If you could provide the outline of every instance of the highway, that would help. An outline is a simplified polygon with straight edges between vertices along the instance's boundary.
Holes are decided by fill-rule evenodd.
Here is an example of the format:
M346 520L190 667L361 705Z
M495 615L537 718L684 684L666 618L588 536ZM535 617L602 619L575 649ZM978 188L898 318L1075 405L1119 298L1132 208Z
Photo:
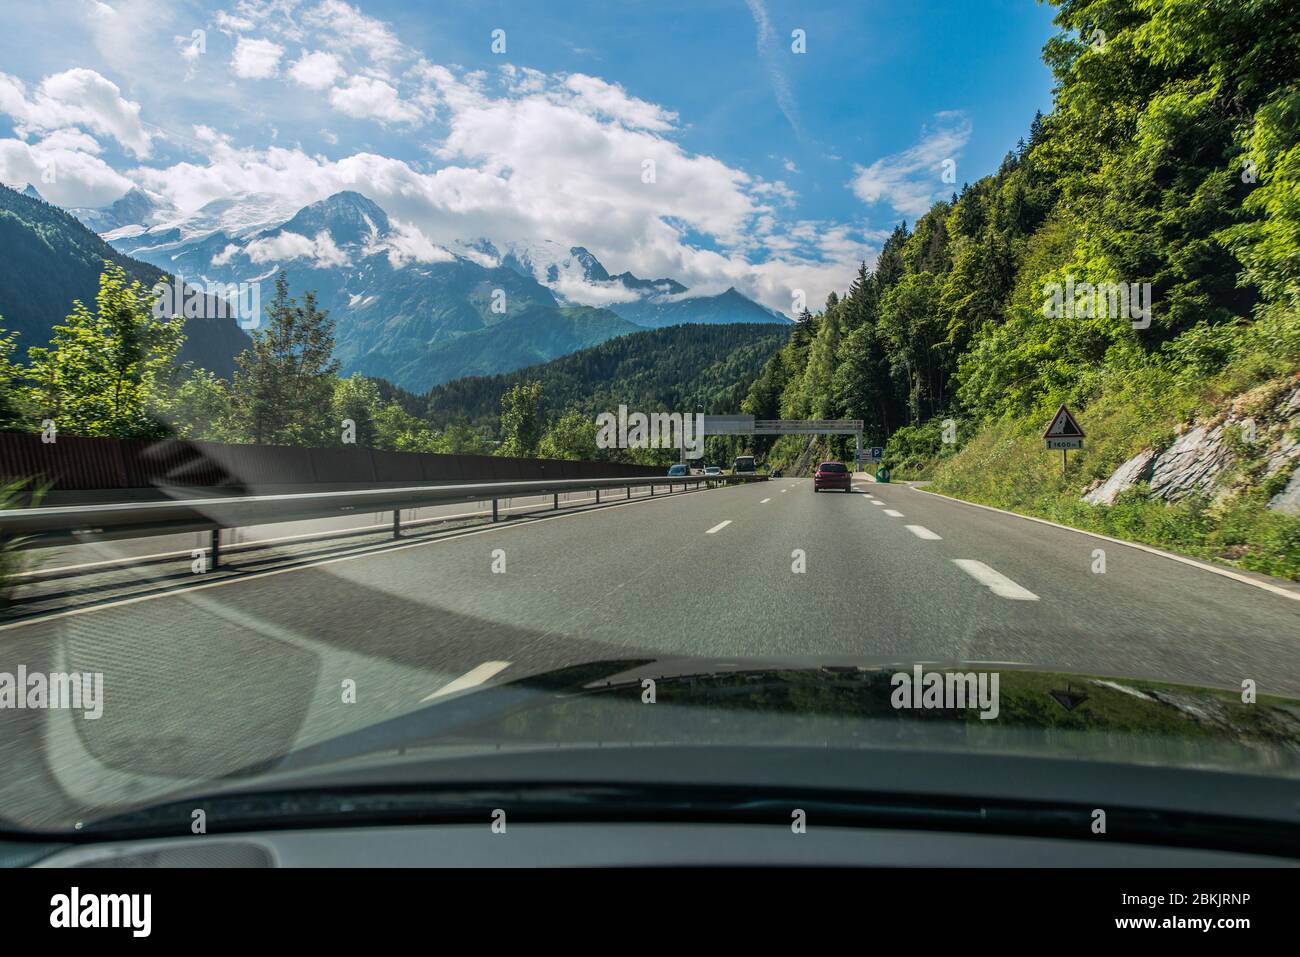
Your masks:
M27 826L64 825L86 806L129 800L180 780L209 778L423 706L431 696L601 658L695 656L711 659L791 658L885 663L965 660L1021 663L1054 669L1235 688L1253 678L1262 694L1300 695L1300 606L1289 586L1260 587L1125 545L951 500L916 488L859 481L853 493L815 493L809 479L780 480L537 514L493 525L481 521L421 532L395 542L376 536L269 559L232 559L232 567L207 576L175 575L156 588L102 595L99 603L0 625L0 672L77 670L104 673L105 715L96 721L56 712L0 712L0 809ZM342 702L343 682L356 682L357 702ZM1105 573L1095 573L1097 548L1105 550Z

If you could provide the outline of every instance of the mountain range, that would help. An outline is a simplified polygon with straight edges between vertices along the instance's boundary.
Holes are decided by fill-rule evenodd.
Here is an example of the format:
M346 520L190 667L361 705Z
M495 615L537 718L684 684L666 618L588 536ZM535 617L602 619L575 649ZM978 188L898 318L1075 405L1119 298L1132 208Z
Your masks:
M688 287L670 278L644 279L627 272L612 276L588 249L545 241L496 244L484 239L437 245L406 224L392 220L378 204L357 192L345 191L291 212L278 197L258 194L216 201L183 216L156 197L135 188L109 207L71 211L118 251L194 283L267 281L283 268L295 295L311 289L335 321L336 351L344 374L355 372L388 380L404 389L418 392L462 376L505 372L552 359L637 330L689 323L788 323L786 317L762 307L733 288L719 294L692 296Z

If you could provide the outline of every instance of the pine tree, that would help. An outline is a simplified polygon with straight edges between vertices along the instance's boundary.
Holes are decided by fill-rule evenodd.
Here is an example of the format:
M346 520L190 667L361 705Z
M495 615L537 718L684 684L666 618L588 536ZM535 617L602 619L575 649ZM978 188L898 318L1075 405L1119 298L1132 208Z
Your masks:
M333 323L317 306L314 293L307 293L301 306L289 294L287 278L283 271L277 278L275 294L267 307L265 327L254 332L252 346L238 357L233 389L235 417L250 441L261 444L314 445L332 444L339 423L333 421L331 402L339 363L331 357L334 348Z

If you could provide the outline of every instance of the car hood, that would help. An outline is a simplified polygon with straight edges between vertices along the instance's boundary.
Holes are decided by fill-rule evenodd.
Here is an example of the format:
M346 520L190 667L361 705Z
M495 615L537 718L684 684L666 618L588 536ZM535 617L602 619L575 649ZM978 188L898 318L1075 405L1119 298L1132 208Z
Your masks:
M788 793L929 795L942 800L1015 799L1050 807L1083 801L1205 816L1230 808L1242 818L1288 822L1294 814L1296 781L1300 776L1300 701L1138 679L1048 671L1008 663L721 660L638 658L587 662L450 694L412 712L302 749L198 789L189 788L94 822L94 830L118 834L185 823L195 803L280 823L323 800L312 819L336 821L404 793L422 815L426 805L478 812L483 801L523 801L526 791L561 804L626 806L626 802L675 794L696 802L701 789L722 788L743 804L747 795ZM946 696L960 685L970 692L964 703Z
M530 675L454 695L416 711L290 754L282 767L307 767L416 749L452 748L463 753L478 749L685 745L877 748L999 753L1246 771L1300 777L1300 702L1291 699L1135 679L1040 670L1014 664L979 662L754 661L646 658L595 661Z

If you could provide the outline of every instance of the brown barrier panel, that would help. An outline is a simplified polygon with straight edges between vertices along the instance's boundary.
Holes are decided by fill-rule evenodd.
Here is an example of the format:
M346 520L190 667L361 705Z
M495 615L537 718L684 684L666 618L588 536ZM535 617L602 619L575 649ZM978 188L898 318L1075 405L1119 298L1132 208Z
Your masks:
M240 483L254 486L284 484L311 484L316 481L312 460L312 450L304 448L256 445L230 445L215 443L195 443L213 460Z
M371 450L355 448L326 448L310 450L314 481L319 483L357 485L372 484L377 480Z
M48 484L55 488L125 488L126 477L120 445L118 441L72 436L55 436L55 442L45 443L38 433L0 432L0 480L32 480L39 484Z
M371 453L376 481L380 483L417 484L423 481L425 477L420 455L382 450L372 450Z
M425 482L442 483L460 482L465 478L461 460L462 456L437 454L419 454Z
M153 442L120 442L126 473L125 488L145 488L157 486L240 487L243 483L225 469L201 446L184 440Z

